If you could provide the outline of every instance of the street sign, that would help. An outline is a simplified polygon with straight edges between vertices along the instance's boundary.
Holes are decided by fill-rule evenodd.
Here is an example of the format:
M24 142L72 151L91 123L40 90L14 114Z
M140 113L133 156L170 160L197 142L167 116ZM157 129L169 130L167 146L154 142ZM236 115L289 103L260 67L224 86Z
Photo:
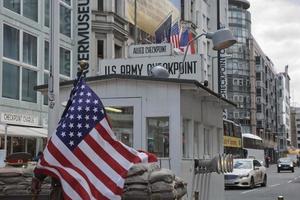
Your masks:
M170 56L172 52L171 51L171 47L170 43L163 43L159 44L151 44L133 45L129 46L128 51L129 58L130 57L132 58L136 57L140 57L159 56Z
M99 60L98 70L98 74L101 75L117 74L130 75L148 76L151 69L156 66L161 66L167 69L170 75L170 78L177 78L180 71L182 79L188 79L197 80L200 82L204 81L205 75L204 71L201 56L199 55L188 55L185 60L183 65L183 56L181 55L179 56L170 56L148 57L138 58L116 59L109 59Z

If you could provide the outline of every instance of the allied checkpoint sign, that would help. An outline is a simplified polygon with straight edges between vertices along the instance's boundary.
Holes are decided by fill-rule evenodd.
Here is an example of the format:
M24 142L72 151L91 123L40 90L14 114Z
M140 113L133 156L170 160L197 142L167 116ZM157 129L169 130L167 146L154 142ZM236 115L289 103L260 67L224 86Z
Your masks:
M116 74L131 75L148 76L151 69L152 68L159 65L167 69L170 75L170 78L177 78L180 71L180 79L188 79L197 80L202 83L203 79L203 67L202 60L200 55L187 55L184 64L183 61L183 55L177 56L164 56L135 58L117 59L109 59L99 60L98 75L105 75Z
M171 44L169 43L162 43L160 44L148 44L134 45L130 45L128 49L128 56L132 58L137 57L141 57L160 56L170 56L172 53L171 48Z

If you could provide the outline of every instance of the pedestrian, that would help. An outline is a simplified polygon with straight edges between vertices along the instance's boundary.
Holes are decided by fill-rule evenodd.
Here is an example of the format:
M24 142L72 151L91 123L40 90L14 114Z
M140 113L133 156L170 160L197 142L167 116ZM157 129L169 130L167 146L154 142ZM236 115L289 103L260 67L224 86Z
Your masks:
M265 164L268 169L269 167L269 162L270 160L268 156L266 156L265 159Z
M40 173L36 173L36 170L34 170L34 175L32 179L31 187L31 191L34 197L34 199L37 199L38 194L40 193L43 180L48 176L45 175ZM55 178L52 177L51 180L51 185L50 200L63 200L63 193L61 184L59 180ZM37 161L42 158L43 154L42 152L39 152L37 156Z

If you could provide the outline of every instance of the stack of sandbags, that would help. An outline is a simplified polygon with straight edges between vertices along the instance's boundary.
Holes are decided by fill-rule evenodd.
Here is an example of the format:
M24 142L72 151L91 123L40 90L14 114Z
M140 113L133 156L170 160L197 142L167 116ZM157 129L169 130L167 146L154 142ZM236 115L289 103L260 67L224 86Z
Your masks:
M0 168L0 198L1 196L20 195L31 195L31 183L33 175L33 168L28 167L14 167L8 166L4 168ZM49 194L51 185L50 183L50 179L47 179L43 182L42 187L41 194Z
M181 199L186 193L186 184L171 171L167 169L162 169L156 164L134 164L129 171L125 180L124 192L122 196L122 200L168 200Z

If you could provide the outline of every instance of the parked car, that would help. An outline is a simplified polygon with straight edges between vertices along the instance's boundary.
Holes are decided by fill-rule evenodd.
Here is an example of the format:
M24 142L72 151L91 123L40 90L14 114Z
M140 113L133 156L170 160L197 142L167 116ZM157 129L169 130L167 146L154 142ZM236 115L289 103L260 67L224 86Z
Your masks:
M294 165L295 165L292 159L287 157L283 158L280 158L277 163L277 172L279 173L284 170L286 170L290 171L294 173Z
M267 185L267 178L266 169L261 163L261 162L255 159L234 159L233 164L233 172L229 173L225 173L225 187L246 187L253 188L258 185L260 185L264 187Z

